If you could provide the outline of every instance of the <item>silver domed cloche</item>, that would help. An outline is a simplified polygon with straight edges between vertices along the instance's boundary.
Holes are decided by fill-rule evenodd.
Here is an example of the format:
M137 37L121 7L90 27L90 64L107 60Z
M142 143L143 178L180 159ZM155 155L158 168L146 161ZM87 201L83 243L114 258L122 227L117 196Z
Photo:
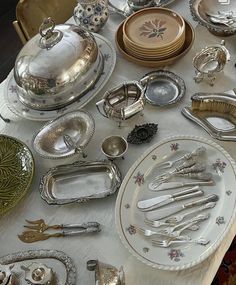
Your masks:
M51 18L47 18L40 27L39 33L28 42L27 42L18 55L15 63L14 72L14 76L18 90L18 96L20 101L27 106L33 109L42 110L54 110L65 106L75 101L93 87L96 82L102 73L104 65L103 57L97 46L96 42L92 34L77 26L64 24L55 26L55 24Z

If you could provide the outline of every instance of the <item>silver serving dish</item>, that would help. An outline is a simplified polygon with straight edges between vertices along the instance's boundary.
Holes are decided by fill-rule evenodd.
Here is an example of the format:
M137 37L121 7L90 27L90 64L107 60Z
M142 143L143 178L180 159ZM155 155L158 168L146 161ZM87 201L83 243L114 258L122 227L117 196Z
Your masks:
M81 110L79 111L72 111L60 116L44 125L35 136L33 140L33 146L35 151L41 156L45 158L55 159L68 157L77 154L83 154L85 157L84 149L90 141L94 133L95 125L93 117L87 112Z
M225 0L221 1L215 0L190 0L189 5L190 3L190 9L194 20L198 22L201 25L205 27L212 33L219 36L226 36L231 35L236 33L236 23L234 23L233 17L229 18L228 15L236 13L236 1L232 0ZM225 18L221 16L226 15Z
M0 272L5 270L7 265L10 269L10 276L14 276L14 283L7 283L7 285L29 284L34 285L50 284L73 285L76 283L76 269L74 264L70 257L61 251L51 250L31 250L27 251L22 251L14 253L1 257L0 258ZM60 281L58 284L58 280Z
M183 108L182 110L182 114L189 119L193 121L199 125L209 133L213 138L221 140L232 141L236 141L236 98L235 89L226 93L198 93L194 94L191 98L192 102L192 106Z
M145 89L139 82L135 81L130 81L132 82L127 82L120 85L104 93L103 99L96 103L97 108L101 115L107 118L110 118L119 122L119 123L124 120L128 119L138 113L144 109L145 101L144 93ZM102 111L100 106L102 105Z
M109 264L103 263L97 260L89 260L87 263L87 269L90 271L95 271L95 285L125 285L125 274L122 266L119 270L114 266Z
M102 198L113 194L120 187L121 181L121 175L119 169L110 161L95 162L78 162L71 164L58 166L49 170L42 178L40 184L40 188L41 197L49 204L58 204L56 205L71 203L79 203L94 199Z
M54 110L65 106L77 100L92 88L103 72L104 62L103 57L97 46L95 39L92 34L75 25L59 25L55 26L54 22L49 18L43 22L40 28L40 33L31 39L22 49L18 55L15 63L14 72L14 76L17 86L17 91L19 99L22 103L30 108L38 110ZM77 88L76 92L72 91Z
M173 104L180 100L184 96L186 91L186 87L183 79L178 76L174 73L166 70L159 70L148 73L140 80L141 84L146 87L145 96L148 103L159 106L163 106Z
M225 42L224 40L219 44L218 44L204 48L200 52L196 54L193 60L193 64L196 70L196 75L194 79L197 84L206 78L209 83L209 84L213 86L216 78L216 74L222 71L224 68L226 64L230 59L230 55L229 51L225 48Z

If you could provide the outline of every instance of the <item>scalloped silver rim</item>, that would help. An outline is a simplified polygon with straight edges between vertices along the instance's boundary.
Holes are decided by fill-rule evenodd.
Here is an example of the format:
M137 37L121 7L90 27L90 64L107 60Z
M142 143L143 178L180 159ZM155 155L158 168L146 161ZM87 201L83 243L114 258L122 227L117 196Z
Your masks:
M236 33L236 27L233 29L225 27L225 28L218 27L214 25L204 21L200 16L199 16L194 7L194 3L198 0L189 0L189 4L191 15L192 13L193 20L197 21L199 24L207 28L208 30L219 33L224 33L230 35Z
M145 152L139 159L135 161L135 162L129 170L125 177L119 190L116 202L115 211L115 218L116 228L120 239L125 248L135 257L140 261L145 264L154 268L164 270L175 271L184 270L192 267L202 262L210 256L220 245L223 240L230 229L233 223L236 216L236 206L234 209L233 213L229 222L227 226L221 236L216 243L196 260L181 266L171 266L165 265L149 262L145 259L139 255L133 250L129 246L123 237L123 235L120 223L119 214L119 208L121 197L123 192L122 185L126 183L129 178L129 174L138 166L140 161L144 159L149 153L159 146L165 143L178 139L191 139L196 140L207 143L211 145L216 148L224 154L230 162L235 172L236 172L236 164L228 152L224 150L221 146L210 140L200 137L188 135L181 135L177 136L171 136L154 145L147 150Z
M35 143L34 142L37 136L44 128L52 123L56 120L70 113L79 112L81 112L87 115L93 123L93 125L86 143L84 144L83 149L84 150L91 140L94 134L95 130L95 121L92 115L87 111L81 109L79 110L75 110L67 112L51 120L42 126L37 133L33 136L32 143L33 148L38 155L39 153L39 156L44 158L47 159L51 159L55 160L67 158L77 155L79 155L80 154L75 152L67 155L59 156L50 156L44 155L38 151L35 147Z

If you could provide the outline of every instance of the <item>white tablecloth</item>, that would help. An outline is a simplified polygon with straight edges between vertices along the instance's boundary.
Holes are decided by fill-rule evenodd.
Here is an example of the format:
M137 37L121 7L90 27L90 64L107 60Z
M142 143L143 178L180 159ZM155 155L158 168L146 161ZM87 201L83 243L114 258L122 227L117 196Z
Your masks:
M210 285L221 261L231 242L236 232L236 221L221 245L216 252L201 264L193 268L184 271L176 272L161 271L147 266L137 260L123 247L115 230L114 213L116 195L103 199L79 205L49 206L40 198L38 187L40 178L50 167L61 164L74 162L75 158L59 161L52 161L40 158L34 151L36 167L35 176L31 191L15 208L4 216L0 222L0 256L21 250L38 249L54 249L61 250L71 256L77 266L77 284L94 284L94 274L86 270L86 262L90 259L98 259L104 262L110 263L118 267L123 265L126 275L126 285L152 285L156 284L161 285ZM93 114L96 124L96 130L92 141L87 148L88 160L95 160L104 158L99 150L102 139L106 136L113 134L126 136L135 125L150 122L158 123L159 127L158 133L152 142L148 145L135 146L131 145L125 159L116 162L124 176L136 159L150 146L169 136L180 134L188 134L200 136L210 139L209 135L201 128L182 116L180 111L183 106L190 105L190 96L194 93L200 91L225 91L235 87L236 71L234 67L236 46L232 44L236 37L226 38L226 44L231 52L231 61L227 66L224 73L219 76L214 87L210 87L206 83L196 84L193 79L194 71L192 64L192 59L196 52L207 45L213 43L219 43L221 39L210 34L205 28L197 26L195 43L189 53L175 64L166 68L176 73L184 79L187 87L185 98L179 103L167 108L160 108L146 104L144 116L136 116L124 123L120 130L114 122L100 116L95 107L95 102L104 95L104 91L124 81L141 78L149 69L138 66L127 61L117 52L117 63L113 74L108 83L99 95L84 108ZM44 218L49 224L68 223L77 223L95 220L103 224L103 229L100 234L92 236L84 236L49 240L32 244L24 244L17 238L17 234L21 233L23 229L24 219L34 219ZM33 136L43 124L42 122L27 121L17 117L10 112L5 105L3 96L4 88L4 81L0 86L0 113L11 120L11 124L5 124L0 120L0 132L17 138L25 142L32 150L31 141ZM122 19L119 15L112 15L101 33L114 43L116 27ZM192 21L188 6L188 1L178 0L170 6L179 12L195 26L197 25ZM235 143L216 141L228 151L235 160L236 157Z

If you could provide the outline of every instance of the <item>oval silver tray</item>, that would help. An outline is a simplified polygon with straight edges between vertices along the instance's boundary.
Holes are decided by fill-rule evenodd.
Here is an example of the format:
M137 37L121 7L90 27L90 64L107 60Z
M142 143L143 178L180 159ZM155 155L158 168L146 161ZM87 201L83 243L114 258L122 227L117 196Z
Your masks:
M103 198L112 194L120 187L121 181L121 173L115 164L110 161L106 161L80 162L80 161L72 164L62 165L52 168L42 177L39 188L42 198L49 204L56 204L58 205L71 203L75 202L80 203L85 202L92 199Z
M7 265L14 265L11 270L16 277L20 284L28 284L24 278L24 271L21 267L26 267L35 262L41 264L43 261L43 264L52 269L58 282L60 280L59 284L57 281L57 284L72 285L76 284L76 269L74 264L71 258L62 251L52 250L31 250L27 251L22 251L6 255L7 256L0 257L0 271L2 266ZM31 283L31 285L37 284L39 282L34 282L36 283Z

